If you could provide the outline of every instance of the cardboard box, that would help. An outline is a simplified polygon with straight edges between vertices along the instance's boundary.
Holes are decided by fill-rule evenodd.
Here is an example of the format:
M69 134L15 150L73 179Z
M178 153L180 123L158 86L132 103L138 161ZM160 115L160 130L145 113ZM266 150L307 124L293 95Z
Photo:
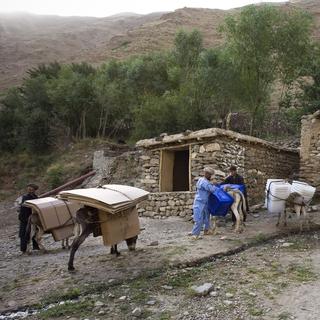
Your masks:
M111 214L101 210L99 210L99 219L101 222L101 230L103 238L103 244L109 246L120 243L124 240L135 236L140 233L140 227L138 213L136 207L131 208L116 214Z
M64 201L51 197L50 197L26 201L25 205L32 208L32 210L38 213L44 231L48 231L54 229L64 226L73 225L73 218L76 212L80 207L79 203L74 202Z
M66 226L58 228L51 230L52 235L55 241L59 241L73 236L74 234L74 227L73 225L69 225L67 226Z

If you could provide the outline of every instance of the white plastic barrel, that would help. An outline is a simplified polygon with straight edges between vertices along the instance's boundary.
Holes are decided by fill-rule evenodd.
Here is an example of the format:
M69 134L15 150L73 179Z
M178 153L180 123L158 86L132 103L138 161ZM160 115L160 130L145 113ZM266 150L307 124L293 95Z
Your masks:
M291 192L296 192L300 194L304 199L306 203L310 202L314 195L316 190L316 188L311 186L308 184L303 182L297 181L293 181L291 188Z
M267 181L265 191L265 199L264 208L267 208L268 206L268 201L267 192L269 187L271 183L279 182L283 183L286 181L283 179L267 179Z
M271 181L268 186L267 193L267 208L269 213L280 213L284 211L285 207L285 201L289 196L291 192L291 184L288 183L283 180L281 181Z

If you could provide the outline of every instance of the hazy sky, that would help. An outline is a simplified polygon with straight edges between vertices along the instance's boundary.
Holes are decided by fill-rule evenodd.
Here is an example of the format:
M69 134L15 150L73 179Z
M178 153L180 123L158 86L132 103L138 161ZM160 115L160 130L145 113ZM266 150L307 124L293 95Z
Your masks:
M263 1L259 0L86 0L88 1L80 0L0 0L0 12L26 11L31 13L44 14L50 14L68 16L92 16L101 17L111 15L122 12L133 12L142 14L163 11L172 11L179 8L186 7L211 8L228 9L245 5L252 3L271 2L284 2L287 0L267 0Z

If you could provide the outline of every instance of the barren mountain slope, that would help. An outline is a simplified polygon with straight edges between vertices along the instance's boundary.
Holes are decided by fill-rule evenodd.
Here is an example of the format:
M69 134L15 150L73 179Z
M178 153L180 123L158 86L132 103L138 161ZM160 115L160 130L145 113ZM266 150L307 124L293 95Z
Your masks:
M105 18L44 16L21 13L22 14L0 14L0 88L7 88L12 85L17 84L23 77L27 69L37 65L37 64L51 62L56 60L60 62L78 62L82 61L95 62L101 62L93 59L96 55L105 52L109 42L112 37L118 34L122 34L143 24L158 18L163 14L159 13L147 15L118 15Z
M195 28L203 33L205 46L215 46L221 43L222 39L218 32L218 27L223 21L226 15L236 13L239 9L226 11L207 9L184 8L168 13L156 13L147 15L123 14L105 18L79 17L40 16L27 14L11 15L0 14L0 90L19 83L23 77L26 70L40 63L46 63L56 60L60 62L76 62L85 61L98 64L110 58L122 59L132 55L167 49L172 46L175 34L180 29L191 30ZM289 3L280 4L285 9L291 7L299 7L311 13L315 19L314 37L320 39L320 0L293 0Z

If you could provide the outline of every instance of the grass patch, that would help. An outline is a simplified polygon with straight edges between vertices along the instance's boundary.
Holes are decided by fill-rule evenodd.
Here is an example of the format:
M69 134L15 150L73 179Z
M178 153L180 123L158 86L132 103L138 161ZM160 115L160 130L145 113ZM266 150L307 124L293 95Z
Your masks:
M282 313L278 315L278 320L289 320L292 316L292 314L288 312L282 312Z
M254 307L250 307L248 310L249 314L256 317L258 316L262 316L264 313L264 311L262 309Z
M172 317L170 313L166 311L164 313L163 311L160 315L159 313L159 318L157 319L162 320L168 320L172 319Z
M75 315L78 317L84 316L93 309L94 305L93 301L89 300L85 300L87 301L82 301L74 303L68 302L62 305L58 305L51 308L40 313L41 320L42 319L50 319L54 318L70 316Z
M257 244L259 243L266 242L268 240L265 234L264 234L260 232L256 235L255 234L254 240Z
M65 292L57 291L51 293L43 299L41 300L41 304L44 305L61 301L77 299L80 296L81 292L79 288L72 288Z
M300 282L305 282L312 281L318 278L317 277L317 276L310 267L302 265L299 265L291 264L288 269L288 271L292 274L293 280Z

